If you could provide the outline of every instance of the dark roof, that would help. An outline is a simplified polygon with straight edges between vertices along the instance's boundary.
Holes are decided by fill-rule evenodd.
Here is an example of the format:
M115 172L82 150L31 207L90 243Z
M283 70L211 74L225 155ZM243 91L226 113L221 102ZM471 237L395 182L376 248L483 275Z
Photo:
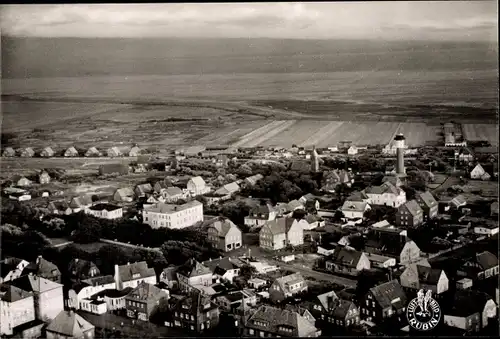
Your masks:
M92 204L92 199L90 195L81 195L83 196L75 197L73 198L70 203L70 207L75 208L79 208L83 206L88 206Z
M364 199L368 199L368 197L364 191L357 191L355 192L354 192L345 200L350 201L360 201L360 202L364 200Z
M168 267L164 269L163 270L163 271L166 275L166 279L169 281L173 281L177 280L177 279L176 275L178 267Z
M217 274L216 270L220 271L223 275L228 270L236 269L240 266L233 262L231 258L229 257L225 257L218 259L210 260L203 262L203 265L210 269L213 272Z
M251 315L247 321L247 327L259 329L264 331L282 335L282 336L299 337L305 337L317 331L316 327L308 320L296 312L284 309L281 309L269 306L262 306L252 315ZM292 330L292 334L281 331L282 327Z
M225 238L228 232L233 228L234 228L238 230L240 229L230 220L226 218L218 218L216 221L211 224L208 228L215 228L217 232L219 237L221 237Z
M195 290L189 295L174 302L177 309L182 309L184 313L187 310L193 314L197 314L201 312L205 312L218 307L215 304L211 302L210 297L207 296L200 292ZM182 306L187 306L187 309L185 308Z
M85 260L76 258L72 260L71 260L68 266L68 270L72 275L73 273L71 272L75 271L75 275L87 275L89 272L91 268L96 267L95 263Z
M167 293L159 288L151 284L145 282L141 282L137 287L126 296L127 299L131 299L144 301L152 299L159 299L163 297L168 297Z
M44 259L43 257L39 256L36 261L31 263L27 265L23 273L28 273L30 272L42 277L53 277L53 273L55 270L57 274L60 275L60 271L56 265Z
M387 282L369 289L370 291L379 305L383 308L391 307L400 308L406 306L406 295L403 289L396 279L391 281Z
M436 206L437 206L437 202L433 195L428 191L422 193L420 193L416 195L416 197L417 201L422 202L429 208Z
M337 319L344 319L347 317L348 313L351 308L356 307L354 303L350 300L336 299L334 302L334 308L329 312Z
M134 274L139 274L140 278L144 278L153 276L157 276L153 268L148 268L146 261L138 262L121 266L118 266L118 269L121 281L124 282L132 280L137 278L133 278Z
M358 251L341 246L337 246L334 252L329 259L338 264L348 266L356 267L363 253Z
M499 265L498 259L495 255L490 252L486 251L483 252L476 255L476 260L483 270L486 270L494 267Z
M482 314L484 308L487 301L492 299L489 295L483 292L475 290L457 290L454 296L453 304L449 307L445 306L444 313L447 315L451 315L463 317L467 317L475 313Z
M420 284L421 283L436 285L437 285L438 282L442 272L442 270L425 266L420 265L416 265L418 276Z
M25 291L15 286L10 285L6 284L2 284L1 286L0 284L0 300L11 303L14 302L33 296L34 295L30 292Z
M399 194L401 190L388 181L387 181L378 186L369 187L365 189L365 193L370 194L378 194L391 193L397 195Z
M97 293L92 296L92 298L102 297L117 298L124 296L129 294L133 289L132 287L128 287L122 290L110 289L108 289L104 290Z
M72 311L61 311L50 323L46 329L46 331L62 334L64 336L77 338L84 337L84 333L94 329L94 326L79 315Z
M403 205L408 211L412 216L416 216L419 214L423 213L423 211L419 205L418 204L416 200L412 200L408 201Z
M122 208L119 206L114 205L106 203L100 203L88 208L91 210L101 211L103 210L112 211L117 210Z
M194 259L189 259L185 264L180 267L179 268L177 272L178 273L186 277L194 277L208 274L212 274L212 271L207 267L200 263Z
M99 286L107 284L110 284L116 281L112 275L105 275L107 276L102 276L90 278L82 281L84 283L91 286Z
M297 219L285 217L283 218L278 218L274 220L270 221L265 224L263 228L265 227L269 227L273 235L287 233L290 229L293 224L296 220Z

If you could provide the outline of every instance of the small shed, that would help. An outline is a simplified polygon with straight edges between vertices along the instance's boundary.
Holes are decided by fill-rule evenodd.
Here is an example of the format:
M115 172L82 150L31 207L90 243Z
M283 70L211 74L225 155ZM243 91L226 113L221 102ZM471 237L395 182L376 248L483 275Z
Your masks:
M78 157L78 152L75 147L72 146L67 149L64 154L64 157Z

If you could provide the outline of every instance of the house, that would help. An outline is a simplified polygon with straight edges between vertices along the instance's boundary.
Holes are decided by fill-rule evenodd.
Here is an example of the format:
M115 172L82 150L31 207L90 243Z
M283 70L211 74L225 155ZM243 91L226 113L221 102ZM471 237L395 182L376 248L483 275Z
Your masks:
M365 253L365 254L370 262L370 266L373 268L380 268L385 269L396 266L396 259L391 257L370 253Z
M214 276L221 278L228 281L232 283L234 278L240 275L241 262L230 257L222 257L224 258L210 260L203 262L203 265L209 268Z
M397 208L406 202L406 193L401 188L397 187L386 181L379 186L369 187L365 189L364 193L368 196L370 205L384 205L392 207Z
M85 210L85 213L93 216L97 218L107 219L109 220L118 219L123 217L123 208L118 206L106 203L99 203L93 206L92 206Z
M170 180L164 179L166 180L161 180L156 182L153 188L155 193L160 194L162 193L162 191L170 187L173 187L172 183Z
M29 265L29 262L23 259L12 257L8 257L0 261L0 284L9 281L16 279L21 276L22 272L24 271L25 267Z
M478 225L474 227L474 233L476 234L485 235L490 237L496 234L498 234L499 228L498 224L484 224L482 225Z
M168 299L169 295L163 290L147 282L142 282L125 297L125 308L127 312L127 316L130 318L136 319L144 321L149 321L149 318L159 303L161 299Z
M163 324L167 327L172 327L195 332L200 333L210 330L217 326L218 326L220 312L218 306L210 300L210 298L197 291L193 291L187 296L172 302L172 306L167 318Z
M490 216L494 218L499 216L499 203L497 200L490 205Z
M436 217L438 213L438 203L432 194L428 191L425 192L416 194L415 199L420 207L423 211L424 220L427 220L432 219Z
M91 147L86 151L85 156L86 157L98 157L102 156L102 153L95 147Z
M307 282L299 272L278 278L273 282L269 288L269 294L271 300L277 302L281 302L290 297L292 297L300 293L307 291L308 287Z
M24 191L21 191L17 192L13 192L9 194L9 199L22 202L20 201L27 201L31 200L31 194L28 193L30 192Z
M317 296L316 300L313 303L311 312L319 321L320 327L329 328L327 327L348 328L360 324L360 316L358 307L351 301L338 298L334 291L331 291Z
M207 239L212 245L214 247L225 252L240 248L242 245L242 233L240 229L230 220L226 218L220 218L210 225L207 230Z
M265 249L276 250L284 248L289 245L294 246L298 246L304 243L303 229L304 229L303 225L308 223L304 220L297 221L299 220L292 218L279 218L274 220L270 221L263 225L259 233L259 246Z
M361 317L376 324L382 322L387 319L395 317L403 319L407 303L407 297L401 285L395 280L386 282L374 287L370 288L368 292L364 297L360 306Z
M276 217L276 212L271 204L260 205L255 207L250 210L249 215L244 218L244 224L250 227L264 225L266 222L274 220Z
M474 168L470 173L470 178L473 179L489 180L490 178L490 176L479 163Z
M125 309L126 304L125 302L125 298L134 288L129 287L122 290L110 289L106 289L99 292L91 296L89 300L104 301L107 311L112 311L116 310Z
M434 296L447 292L449 287L449 280L444 270L439 269L417 264L409 264L400 276L400 282L402 287L416 293L419 289L431 290Z
M113 200L117 201L118 202L131 202L134 200L135 194L133 189L126 187L128 188L123 188L117 189L113 195Z
M484 251L475 255L474 257L467 260L465 262L462 266L458 274L464 276L464 275L472 279L476 280L482 280L487 279L493 277L497 277L499 273L499 265L498 258L492 253L488 251Z
M5 148L2 154L3 157L12 157L16 156L16 152L12 147L9 147Z
M459 209L459 208L467 205L467 202L464 196L462 195L458 195L456 196L450 200L449 205L455 209Z
M371 209L370 205L366 202L361 202L345 201L341 209L342 212L346 218L351 219L363 218L365 212Z
M187 189L193 196L202 195L210 192L210 189L206 184L202 177L198 176L189 179L187 183Z
M386 182L390 182L393 185L397 187L399 187L403 185L403 182L399 176L393 175L385 175L382 179L382 183Z
M424 213L422 209L419 205L416 200L411 200L401 205L400 205L396 213L396 225L400 227L407 228L411 228L416 227L422 224L424 217Z
M244 179L244 183L249 186L253 186L257 184L259 181L263 179L263 175L261 174L255 174L257 175L253 175Z
M55 318L64 307L63 290L63 285L46 279L33 274L27 274L9 282L8 283L9 285L14 286L26 292L32 293L34 298L35 314L35 318L39 320L46 321Z
M125 164L104 164L99 166L99 175L127 175L129 172L129 168L130 167Z
M346 201L353 202L365 202L369 203L370 202L370 198L368 197L364 191L356 191L352 193L351 193L346 200Z
M135 187L134 192L135 193L137 197L143 197L151 195L153 192L153 187L148 183L144 184L140 184Z
M337 169L333 171L325 172L323 174L322 182L321 186L322 186L321 190L328 192L335 192L335 191L339 185L344 184L350 187L354 183L354 179L351 173L347 171L343 170L338 171Z
M334 252L337 246L335 243L329 243L331 244L326 244L318 245L317 249L317 253L324 256L331 256Z
M108 157L118 157L122 156L122 154L120 150L116 147L110 147L106 152Z
M47 147L43 149L40 154L41 157L53 157L55 153L51 147Z
M490 296L483 292L472 290L460 290L455 293L452 303L450 301L450 307L444 307L443 312L444 323L449 326L458 328L466 331L467 332L477 332L486 327L490 321L497 316L497 306L494 301Z
M35 262L32 262L24 268L22 275L31 273L39 277L41 277L57 283L61 283L61 273L56 265L46 260L42 256L38 256Z
M207 267L194 259L190 259L183 265L178 268L176 273L180 288L185 291L191 291L195 287L200 285L203 286L210 286L213 281L213 274L211 270Z
M227 167L229 163L229 158L227 157L228 156L223 154L221 155L217 155L216 159L215 160L215 165L218 167Z
M49 184L51 179L49 174L45 171L43 171L39 176L39 183L42 184Z
M358 148L356 146L352 145L347 149L347 154L350 155L354 155L358 154Z
M310 230L314 229L318 227L322 227L326 224L324 220L320 217L316 215L310 214L308 214L305 219L308 224L308 227L306 228L304 223L304 230Z
M154 228L165 227L174 229L178 229L192 226L198 222L203 221L203 204L197 200L193 200L182 205L173 205L161 203L156 204L149 207L145 206L142 213L143 217L143 223L147 224Z
M75 147L72 146L67 149L64 154L64 157L77 157L79 156L78 152Z
M12 182L15 183L15 186L22 187L28 187L32 185L32 182L24 176L16 175L12 178Z
M230 197L234 194L238 192L240 189L239 185L235 182L234 182L227 184L216 190L214 193L218 195L226 196Z
M95 337L95 327L72 310L66 311L61 310L61 311L50 323L45 330L47 339L90 339Z
M248 280L248 286L252 288L257 290L266 286L267 285L267 281L259 278L253 278Z
M138 286L140 282L145 282L151 284L157 284L157 279L156 274L154 268L149 268L145 261L140 262L132 263L133 264L127 263L127 265L115 265L114 274L116 289L121 290L125 288L130 287L134 288Z
M33 293L25 291L17 287L6 284L0 284L0 302L1 306L0 319L0 335L12 335L15 327L28 323L35 320L35 310Z
M24 148L20 150L20 157L33 157L35 154L34 150L32 148L28 147L29 148Z
M134 145L130 150L128 154L129 157L136 157L140 155L141 155L142 151L137 145Z
M104 314L108 311L107 307L107 303L103 300L91 299L82 299L80 302L79 309L87 312L99 315L103 315Z
M87 209L92 206L93 202L92 201L92 197L89 195L84 195L76 197L75 198L74 196L70 202L69 206L75 213L83 210L84 211Z
M467 148L462 148L459 152L458 156L458 160L461 162L469 163L474 161L474 155L472 151L469 148L465 147Z
M77 258L73 258L70 262L68 266L68 277L73 280L78 281L84 280L95 277L100 275L100 271L97 266L93 262Z
M164 284L170 289L172 289L178 286L177 275L177 271L178 267L173 266L169 266L171 267L164 268L160 274L159 277L159 283L163 283Z
M185 196L181 188L171 186L173 187L168 187L161 190L161 195L165 202L169 203L173 203L176 202L181 199L185 198Z
M357 276L362 270L369 270L371 266L370 262L368 258L364 253L347 247L341 246L337 246L333 254L328 258L325 263L326 269L332 272Z
M73 213L73 210L72 210L67 202L63 200L59 201L53 201L48 203L47 209L48 209L50 213L54 214L63 215L69 215Z
M246 289L248 290L234 291L230 292L222 295L215 298L215 303L219 306L220 310L227 312L235 311L236 309L244 303L246 307L255 307L257 304L257 295L253 291Z
M244 332L243 336L260 337L318 337L321 335L321 331L317 329L313 323L295 311L273 307L265 305L260 307L243 322Z
M96 294L102 291L110 289L116 289L117 287L115 279L112 275L107 275L105 276L101 276L93 277L83 280L75 282L68 291L68 295L67 306L76 309L80 309L82 302L87 303L91 301L91 297Z

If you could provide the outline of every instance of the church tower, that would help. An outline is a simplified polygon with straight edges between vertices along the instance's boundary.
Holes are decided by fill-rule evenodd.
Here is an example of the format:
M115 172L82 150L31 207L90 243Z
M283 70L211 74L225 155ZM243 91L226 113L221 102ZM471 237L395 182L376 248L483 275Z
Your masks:
M313 148L311 156L311 171L317 173L315 172L319 172L319 157L315 147L314 145Z

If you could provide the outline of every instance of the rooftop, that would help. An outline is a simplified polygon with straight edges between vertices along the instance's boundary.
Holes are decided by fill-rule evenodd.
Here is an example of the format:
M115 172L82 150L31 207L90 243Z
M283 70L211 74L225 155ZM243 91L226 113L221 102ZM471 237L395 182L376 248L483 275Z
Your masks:
M181 205L170 204L158 203L153 205L149 207L146 207L143 209L149 212L158 213L169 214L174 213L198 206L202 205L202 203L196 200L194 200Z

